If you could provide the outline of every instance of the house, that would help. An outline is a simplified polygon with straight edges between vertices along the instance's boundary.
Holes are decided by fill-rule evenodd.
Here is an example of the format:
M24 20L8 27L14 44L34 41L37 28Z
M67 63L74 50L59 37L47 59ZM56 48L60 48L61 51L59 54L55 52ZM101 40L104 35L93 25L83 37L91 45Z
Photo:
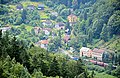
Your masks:
M65 29L65 27L64 23L60 22L56 24L55 23L55 28L59 30Z
M41 46L39 47L46 49L47 49L49 41L47 40L41 40L40 42Z
M80 57L84 56L88 57L92 57L92 50L91 49L86 47L82 47L80 50Z
M18 4L16 7L17 10L23 10L23 5L22 4Z
M70 14L67 18L70 24L71 25L76 23L77 21L77 16L73 14Z
M7 26L0 28L0 31L1 29L3 34L4 32L10 30L12 28L10 26Z
M53 15L57 17L58 15L58 13L56 12L51 12L51 15Z
M36 43L34 44L37 46L42 48L47 49L49 42L48 40L41 40Z
M105 51L105 49L102 49L94 48L92 54L92 58L95 58L97 60L102 61L103 59L102 60L103 54Z
M63 39L66 44L70 39L70 35L65 35Z
M35 6L33 5L29 5L28 4L27 9L32 10L36 9L35 8Z
M52 21L48 20L46 20L41 23L45 26L49 26L52 25Z
M40 32L41 28L39 27L34 27L35 34L38 35Z
M50 35L51 29L52 28L43 28L42 30L44 31L45 35Z
M39 4L38 6L38 10L44 10L45 6L43 4Z

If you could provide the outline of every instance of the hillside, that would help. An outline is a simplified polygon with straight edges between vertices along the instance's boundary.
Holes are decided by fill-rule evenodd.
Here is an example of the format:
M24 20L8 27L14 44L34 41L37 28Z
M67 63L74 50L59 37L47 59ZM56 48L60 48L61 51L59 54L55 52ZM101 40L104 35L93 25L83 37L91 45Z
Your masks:
M11 77L18 77L23 78L21 77L36 78L46 78L51 76L53 77L74 78L74 77L81 78L100 78L97 76L104 74L107 76L114 78L119 77L120 61L120 0L0 0L0 66L1 64L0 71L0 77L4 78ZM98 58L80 57L80 49L83 47L89 49L94 53L94 49L100 50L101 54L100 58L104 60L98 60ZM87 64L83 59L92 60L96 62L97 61L104 64L104 61L108 66L100 65L98 66L93 64L89 61ZM102 54L102 49L107 50ZM93 72L88 72L88 70L91 71ZM95 69L95 74L94 72Z

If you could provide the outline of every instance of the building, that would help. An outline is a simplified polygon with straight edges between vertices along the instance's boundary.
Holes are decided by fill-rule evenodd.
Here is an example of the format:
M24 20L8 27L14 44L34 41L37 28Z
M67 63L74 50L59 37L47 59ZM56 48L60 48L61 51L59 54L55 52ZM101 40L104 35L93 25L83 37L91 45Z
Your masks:
M27 9L32 10L36 9L35 8L35 6L33 5L29 5L28 4Z
M55 23L55 28L59 30L65 29L65 27L64 23L60 22L56 24Z
M7 26L0 28L0 31L1 29L3 34L4 32L11 29L11 27L10 26Z
M82 47L80 50L80 57L84 56L88 57L92 57L92 50L91 49L86 47Z
M44 10L45 6L43 4L39 4L38 6L38 10Z
M51 15L53 15L57 17L58 15L58 13L56 12L51 12Z
M41 28L39 27L34 27L35 34L38 35L40 32Z
M66 44L70 39L70 35L65 35L63 39Z
M35 45L42 48L47 49L49 42L48 40L40 40L39 42L35 43Z
M52 28L43 28L42 31L44 31L45 35L50 35L51 29Z
M103 54L105 51L106 50L102 49L94 48L92 54L92 58L96 59L97 60L102 61L103 59L102 60Z
M22 4L18 4L16 7L17 10L23 10L23 5Z
M46 20L41 23L45 26L49 26L52 25L52 21L48 20Z
M71 25L76 23L77 21L77 16L73 14L70 14L67 18L70 24Z

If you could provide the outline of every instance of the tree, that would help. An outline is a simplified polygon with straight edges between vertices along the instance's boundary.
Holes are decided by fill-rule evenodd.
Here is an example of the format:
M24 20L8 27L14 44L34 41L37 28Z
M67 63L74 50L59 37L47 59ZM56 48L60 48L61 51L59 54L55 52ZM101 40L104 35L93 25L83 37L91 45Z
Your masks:
M103 39L105 42L108 41L109 37L109 33L108 28L106 24L105 23L102 29L102 31L100 35L101 39Z
M63 9L60 13L61 16L65 18L70 14L70 13L69 9Z
M78 1L77 0L73 0L72 5L74 10L77 9L78 9Z
M60 16L59 15L56 19L57 22L62 22L63 20L64 19Z
M49 76L54 76L52 77L59 76L60 76L60 69L58 61L57 62L56 57L54 57L54 58L51 64L50 63L50 68L48 72L49 74Z
M33 76L35 78L42 78L43 76L42 71L41 73L40 69L34 69Z
M76 72L77 74L76 70L77 72L76 61L72 60L70 60L68 61L63 64L64 66L62 69L63 77L68 78L73 78L77 75ZM64 69L63 70L63 68L64 68Z
M83 64L81 59L77 60L77 75L81 74L81 73L85 72L85 68L84 64Z
M91 43L92 43L93 39L93 33L91 29L88 31L88 42Z
M0 15L3 15L8 13L8 10L7 6L3 5L0 5Z
M67 6L70 8L71 8L72 2L72 0L68 0L68 2Z
M118 66L114 71L113 69L112 74L117 77L120 78L120 66Z
M24 24L25 22L25 21L27 17L27 15L26 17L27 13L26 9L23 9L22 14L22 19Z
M111 32L112 34L116 34L116 35L120 33L120 11L116 11L109 19L108 22L108 26L112 27L111 28Z
M15 24L18 25L22 24L22 19L19 15L19 17L17 17L16 22Z

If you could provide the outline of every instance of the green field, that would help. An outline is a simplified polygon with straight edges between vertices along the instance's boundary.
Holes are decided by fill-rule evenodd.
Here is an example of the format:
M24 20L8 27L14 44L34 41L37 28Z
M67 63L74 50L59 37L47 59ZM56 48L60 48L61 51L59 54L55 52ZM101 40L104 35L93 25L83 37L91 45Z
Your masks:
M99 73L95 71L94 70L95 74L95 78L117 78L117 77L110 75L107 74L103 72L104 73ZM89 72L91 72L90 70Z

